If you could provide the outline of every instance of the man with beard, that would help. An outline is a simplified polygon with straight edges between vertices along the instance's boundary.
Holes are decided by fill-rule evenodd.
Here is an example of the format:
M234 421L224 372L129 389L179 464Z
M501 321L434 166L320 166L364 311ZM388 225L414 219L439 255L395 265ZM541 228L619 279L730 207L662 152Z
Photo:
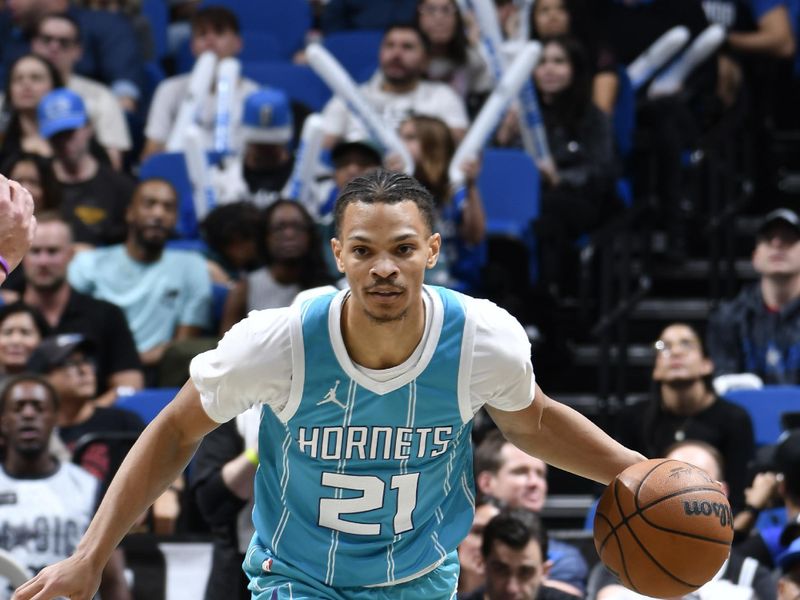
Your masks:
M50 452L50 441L59 408L59 400L54 388L38 375L22 374L9 380L0 397L0 427L6 441L3 465L0 475L0 546L11 553L18 562L34 572L72 554L91 519L98 501L99 483L93 476L76 465L67 462L61 463ZM104 599L125 600L131 597L122 573L122 555L117 552L103 571L100 590Z
M124 314L117 306L107 301L95 299L72 288L66 280L67 268L74 255L72 248L72 235L68 224L55 214L46 212L39 215L37 229L30 249L23 260L25 279L24 301L40 310L52 328L54 334L79 333L91 340L97 349L96 360L98 402L102 405L111 405L119 394L142 388L144 381L138 354Z
M164 248L168 238L177 223L178 199L175 189L167 180L149 179L138 183L126 215L128 234L125 243L80 253L73 260L68 269L68 280L77 290L114 303L125 313L143 364L147 367L155 367L172 342L199 336L210 324L211 283L204 259L194 252Z
M359 87L367 103L372 106L387 126L396 130L401 122L413 114L420 114L439 118L449 126L457 143L462 138L469 124L465 106L461 98L446 84L422 80L429 58L425 38L418 29L407 25L397 25L388 29L383 38L379 55L380 69L369 81ZM364 139L368 137L359 120L348 108L341 98L335 96L327 104L322 114L326 136L325 147L332 148L339 139Z
M75 241L82 244L99 245L121 242L125 237L125 212L134 188L133 180L101 162L92 154L93 130L84 102L76 92L62 87L42 97L37 110L40 134L52 144L54 156L53 171L63 190L61 212L72 228Z

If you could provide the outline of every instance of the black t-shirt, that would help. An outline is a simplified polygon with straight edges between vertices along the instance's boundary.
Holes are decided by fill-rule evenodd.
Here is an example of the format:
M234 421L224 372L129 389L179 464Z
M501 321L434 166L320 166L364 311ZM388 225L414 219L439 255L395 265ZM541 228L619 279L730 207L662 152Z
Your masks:
M576 600L576 596L555 588L544 585L541 585L535 597L535 600ZM471 593L464 595L459 594L459 600L484 600L485 587L481 587Z
M667 412L654 404L654 398L624 407L616 417L615 438L622 444L651 458L662 456L669 446L683 439L704 441L720 451L725 461L725 477L730 489L730 501L735 511L744 504L744 489L749 483L747 464L754 457L755 445L751 419L744 409L719 397L707 409L688 417Z
M76 462L103 482L105 490L128 450L145 426L139 416L130 411L113 407L97 407L91 417L82 423L59 428L59 437L72 453L78 448L78 443L86 434L109 434L109 439L89 443ZM111 441L110 436L115 433L131 435L117 441Z
M108 390L108 379L112 374L120 371L142 369L134 341L125 316L120 308L111 303L71 289L71 294L60 320L54 329L53 334L72 333L80 333L90 339L95 345L94 355L99 395Z
M96 245L106 245L120 243L125 239L127 231L125 213L135 187L135 182L130 178L100 163L95 177L80 183L62 183L63 195L61 210L62 215L72 228L75 241Z
M693 39L708 26L701 4L696 0L642 0L632 5L625 4L618 0L601 0L603 20L597 30L604 32L604 40L614 51L618 61L623 64L628 65L647 49L660 36L675 26L684 25L689 29Z

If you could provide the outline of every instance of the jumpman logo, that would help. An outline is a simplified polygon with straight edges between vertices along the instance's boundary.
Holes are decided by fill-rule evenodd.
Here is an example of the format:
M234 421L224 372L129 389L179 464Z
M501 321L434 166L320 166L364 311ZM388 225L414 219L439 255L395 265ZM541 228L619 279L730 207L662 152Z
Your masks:
M317 403L317 405L320 405L331 402L343 409L347 408L346 404L342 403L341 401L336 398L336 392L341 381L336 380L335 386L329 389L329 390L322 400Z

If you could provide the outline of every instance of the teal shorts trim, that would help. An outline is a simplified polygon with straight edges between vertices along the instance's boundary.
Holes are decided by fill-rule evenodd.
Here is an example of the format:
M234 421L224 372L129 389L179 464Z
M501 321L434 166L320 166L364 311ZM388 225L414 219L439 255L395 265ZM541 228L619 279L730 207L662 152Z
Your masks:
M252 600L421 600L455 600L459 573L459 563L456 551L450 553L442 564L431 572L409 582L390 586L372 587L330 587L316 580L274 556L262 546L258 538L254 537L248 550L243 565L244 571L250 580L249 587Z

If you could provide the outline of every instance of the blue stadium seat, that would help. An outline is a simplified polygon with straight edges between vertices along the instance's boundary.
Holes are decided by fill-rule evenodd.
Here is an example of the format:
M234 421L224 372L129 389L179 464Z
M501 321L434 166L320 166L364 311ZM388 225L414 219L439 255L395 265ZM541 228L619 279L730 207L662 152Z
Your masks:
M536 281L538 270L536 246L531 223L539 214L540 192L540 180L538 170L530 157L523 150L511 149L489 148L484 151L482 159L482 167L478 182L486 216L486 228L487 236L511 237L520 240L528 250L530 277L531 281Z
M370 78L378 67L379 52L381 41L384 35L382 31L368 30L354 30L330 33L323 39L323 45L342 65L357 82L363 82Z
M310 3L306 0L271 0L267 1L249 0L204 0L203 6L213 5L226 7L233 11L239 19L241 30L245 32L253 30L271 34L277 39L282 59L291 59L293 54L304 47L306 35L311 26L312 18Z
M183 153L159 153L150 156L142 162L139 174L140 180L151 178L162 178L172 183L178 193L179 203L179 210L177 232L180 237L186 239L196 239L199 235L199 230L194 208L193 190Z
M325 104L331 97L331 93L328 87L310 67L283 62L260 62L244 62L242 66L243 74L264 86L274 87L284 90L290 99L304 104L313 111L321 111Z
M242 33L242 50L238 57L242 62L255 61L282 60L283 56L280 42L272 33L255 30L244 30Z
M155 56L156 61L161 59L167 54L168 48L168 34L169 12L167 4L164 0L143 0L141 4L141 12L146 18L150 25L154 44Z
M756 445L761 446L776 443L782 431L781 418L784 413L800 412L800 386L767 386L757 390L737 390L726 393L724 398L729 401L741 406L747 410L753 423Z
M115 406L136 413L142 420L146 424L153 420L158 413L173 399L178 392L180 388L145 388L131 395L119 397L115 403Z

